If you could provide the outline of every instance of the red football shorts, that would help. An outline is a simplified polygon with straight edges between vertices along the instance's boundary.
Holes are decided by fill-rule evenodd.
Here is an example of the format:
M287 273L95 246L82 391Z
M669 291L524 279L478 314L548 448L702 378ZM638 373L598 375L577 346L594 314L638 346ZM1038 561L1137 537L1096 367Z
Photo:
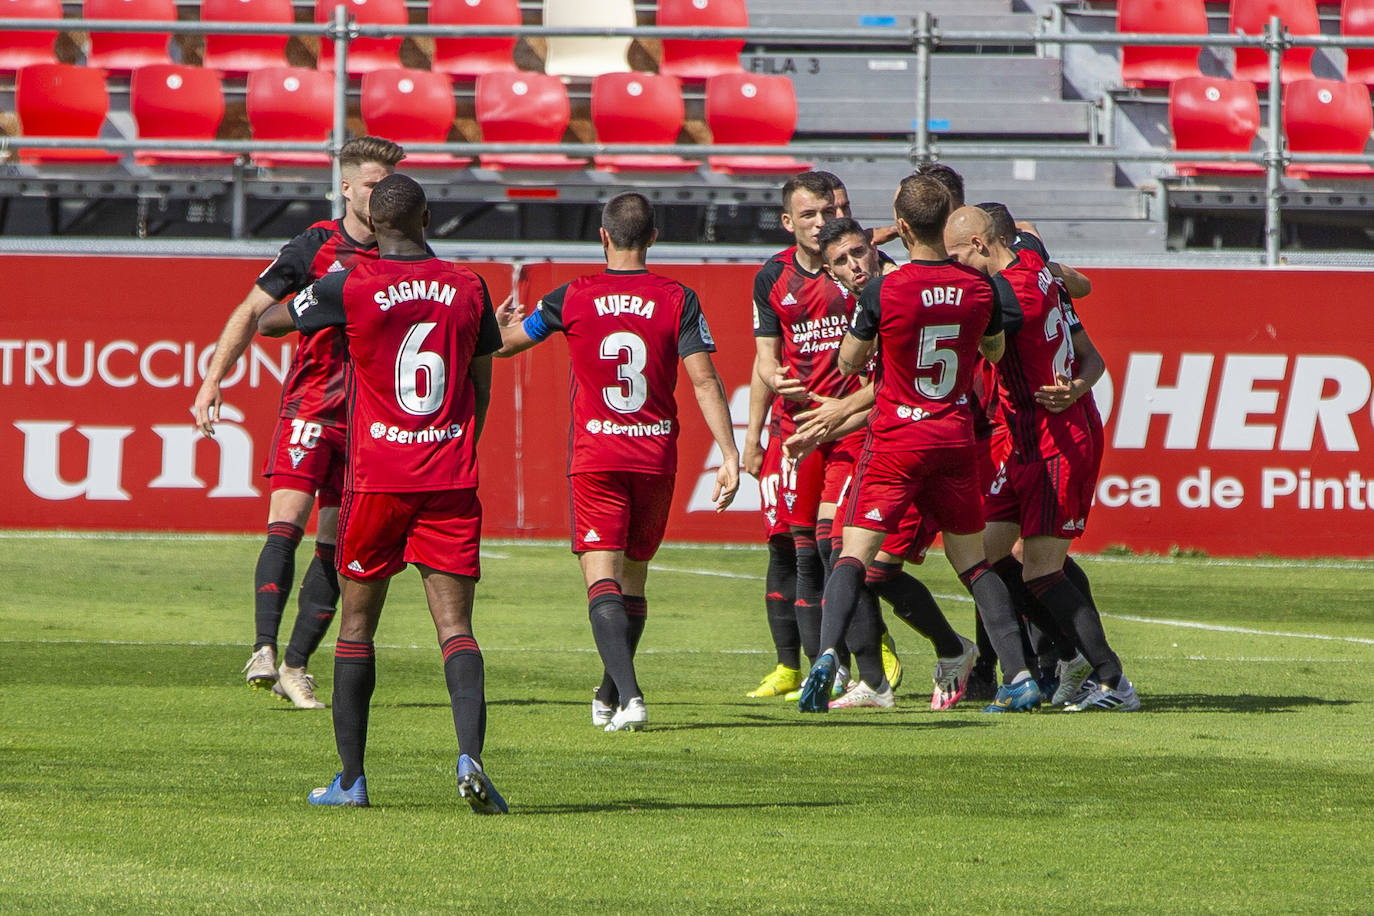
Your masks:
M989 438L978 441L978 467L980 491L984 493L989 492L993 481L1012 452L1012 443L1010 429L1003 422L994 424Z
M880 549L906 562L922 563L940 530L926 522L913 501L903 515L896 530L885 538ZM854 492L852 482L839 501L836 516L843 523L834 527L832 538L837 557L842 547L842 534L847 504Z
M570 474L573 553L602 550L623 551L627 559L643 562L652 558L664 538L674 487L674 475L608 471Z
M859 432L836 442L825 443L798 462L782 461L782 481L779 490L782 503L779 509L779 518L790 526L808 528L816 524L821 503L839 503L853 475L855 463L861 451L865 433Z
M345 492L341 507L336 562L340 574L362 582L387 579L404 569L406 563L420 564L450 574L480 578L479 558L482 509L475 489L395 493Z
M890 452L865 452L859 462L851 495L847 502L843 525L893 533L898 531L907 512L914 505L928 527L957 534L972 534L983 530L983 516L976 467L976 446L969 446Z
M790 530L789 526L779 518L778 507L780 490L782 463L781 438L771 435L769 442L765 449L763 462L758 478L763 521L766 539L782 534L787 534Z
M272 491L288 489L317 494L320 507L340 506L346 464L346 436L343 427L325 425L301 418L280 418L268 449L263 475L269 478Z
M990 486L984 500L987 521L1019 522L1022 537L1046 536L1069 539L1082 536L1094 495L1100 464L1100 453L1094 437L1080 440L1068 442L1059 455L1034 461L1023 461L1014 453L1008 457Z

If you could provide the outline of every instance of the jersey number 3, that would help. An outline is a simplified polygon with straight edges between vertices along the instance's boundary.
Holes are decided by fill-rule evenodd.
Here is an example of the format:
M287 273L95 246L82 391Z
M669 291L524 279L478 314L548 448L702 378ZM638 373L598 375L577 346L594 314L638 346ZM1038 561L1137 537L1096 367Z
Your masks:
M447 387L446 366L441 354L420 349L429 333L438 325L434 322L419 322L409 327L398 354L395 367L395 391L398 404L408 414L419 416L431 414L438 410L442 404Z
M634 333L622 331L610 334L602 340L600 351L601 359L616 361L619 384L602 388L603 399L610 408L620 413L632 413L642 408L648 398L648 381L644 374L647 360L647 353L644 341Z

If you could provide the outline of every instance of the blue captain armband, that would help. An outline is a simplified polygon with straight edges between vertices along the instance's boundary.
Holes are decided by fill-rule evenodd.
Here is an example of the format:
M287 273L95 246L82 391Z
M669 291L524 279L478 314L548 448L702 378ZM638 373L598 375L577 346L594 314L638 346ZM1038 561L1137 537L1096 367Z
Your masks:
M552 330L545 321L541 310L537 310L525 318L522 324L522 328L526 335L534 342L540 342L551 334Z

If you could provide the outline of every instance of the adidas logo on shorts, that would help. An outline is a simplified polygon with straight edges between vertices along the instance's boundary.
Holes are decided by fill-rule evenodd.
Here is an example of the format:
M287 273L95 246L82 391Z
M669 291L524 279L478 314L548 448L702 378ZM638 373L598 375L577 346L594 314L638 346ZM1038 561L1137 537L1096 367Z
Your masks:
M593 529L587 532L583 540L588 543L595 543L600 541L601 539L595 530Z
M865 519L873 521L882 521L883 519L881 513L878 508L875 507L865 514Z
M357 560L353 560L348 564L346 568L351 571L361 573L366 572L362 566Z

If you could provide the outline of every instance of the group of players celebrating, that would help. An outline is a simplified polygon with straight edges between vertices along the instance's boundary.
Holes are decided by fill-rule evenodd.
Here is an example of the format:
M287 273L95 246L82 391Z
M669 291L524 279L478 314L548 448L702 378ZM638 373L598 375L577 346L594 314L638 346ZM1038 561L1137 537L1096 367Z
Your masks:
M1102 365L1075 316L1065 286L1087 286L1080 274L1049 263L1042 246L996 206L962 207L962 184L948 167L927 166L903 180L895 199L896 228L911 260L899 268L876 249L894 230L866 231L850 218L843 185L827 172L803 172L783 186L783 222L797 244L766 262L754 286L756 353L744 467L759 478L769 507L768 618L779 666L750 696L794 695L801 710L891 705L902 672L877 599L932 642L937 656L932 708L949 709L965 695L980 658L986 673L995 654L1005 676L988 711L1026 711L1045 699L1071 710L1138 708L1138 701L1105 637L1084 576L1066 553L1087 517L1101 451L1101 424L1089 393ZM390 579L409 563L419 569L440 645L458 745L457 790L477 814L509 810L481 763L486 719L483 659L471 624L481 537L476 450L490 398L493 357L510 357L561 331L569 343L573 434L569 466L574 550L584 574L592 633L605 670L591 706L592 724L609 732L641 730L649 720L634 661L647 616L647 566L663 539L673 492L679 424L674 389L680 361L722 458L712 499L723 512L737 493L741 463L709 327L694 290L647 270L646 255L656 238L653 207L638 193L619 194L604 207L600 232L606 268L549 292L528 312L511 298L495 307L480 276L434 256L424 237L430 213L420 184L395 170L405 152L390 140L360 136L340 150L344 217L316 224L286 245L227 320L194 406L198 427L211 436L222 408L221 381L255 334L301 333L264 472L271 482L268 534L255 571L256 640L244 677L303 708L321 708L307 664L340 604L331 711L341 768L330 784L308 793L312 805L365 806L370 803L363 763L376 671L374 641ZM936 533L977 604L983 647L953 631L928 590L901 567L922 560ZM278 665L277 634L294 581L294 554L315 501L320 505L315 556L304 578L290 644Z

